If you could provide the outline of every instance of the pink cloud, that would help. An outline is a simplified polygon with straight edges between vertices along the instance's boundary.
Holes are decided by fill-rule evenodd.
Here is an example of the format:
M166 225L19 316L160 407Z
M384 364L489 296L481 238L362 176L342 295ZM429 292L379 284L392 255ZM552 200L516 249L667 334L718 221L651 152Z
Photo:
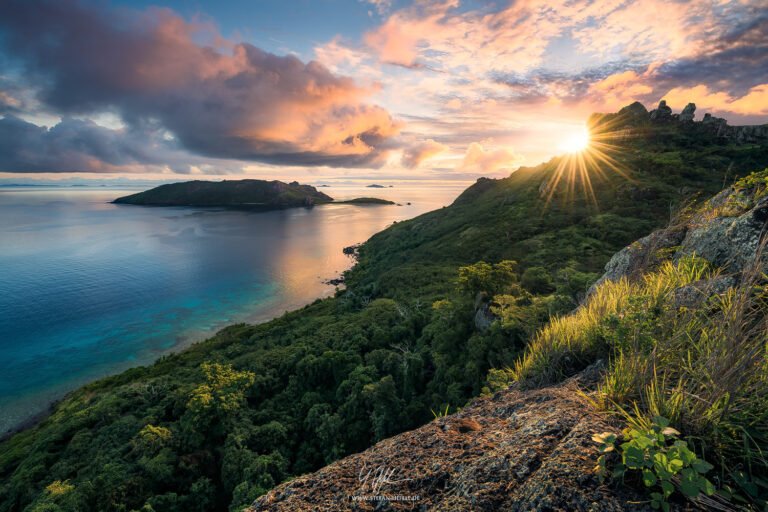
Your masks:
M49 108L61 114L88 114L117 110L128 124L158 123L174 134L184 147L200 155L282 164L375 167L383 165L389 150L388 141L403 125L382 108L365 102L377 89L358 86L352 78L336 75L318 61L303 62L294 57L273 55L249 44L227 44L210 26L188 22L167 9L151 9L145 12L103 10L75 2L45 3L35 1L3 3L0 9L0 27L7 29L10 46L29 68L46 79L37 84L41 101ZM196 42L205 36L218 46L204 46ZM46 37L30 38L29 33L44 33Z
M437 142L432 139L427 139L427 140L409 147L403 152L402 161L403 166L410 169L418 167L420 163L441 153L448 151L449 147L447 145Z
M472 142L469 146L461 163L457 168L461 170L489 174L501 170L509 171L514 167L520 165L524 159L521 155L515 153L512 149L504 147L493 150L485 150L482 145L476 142Z
M704 109L748 115L768 115L768 83L753 87L742 96L733 96L727 92L721 91L714 91L704 84L689 88L674 88L662 96L671 107L676 109L684 107L689 102L694 102L700 110Z

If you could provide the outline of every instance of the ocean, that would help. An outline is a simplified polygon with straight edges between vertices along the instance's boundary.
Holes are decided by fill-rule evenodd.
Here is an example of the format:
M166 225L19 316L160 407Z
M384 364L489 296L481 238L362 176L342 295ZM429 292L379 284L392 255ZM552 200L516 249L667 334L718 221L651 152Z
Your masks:
M466 184L421 184L378 189L342 184L319 189L337 199L370 196L394 200L402 205L326 205L267 212L185 207L147 207L109 204L112 199L138 190L79 187L66 188L16 187L0 188L0 433L46 410L50 403L84 383L134 367L154 362L158 357L207 338L228 324L262 322L334 293L335 287L323 282L338 276L354 262L341 251L346 246L361 242L393 223L450 204Z

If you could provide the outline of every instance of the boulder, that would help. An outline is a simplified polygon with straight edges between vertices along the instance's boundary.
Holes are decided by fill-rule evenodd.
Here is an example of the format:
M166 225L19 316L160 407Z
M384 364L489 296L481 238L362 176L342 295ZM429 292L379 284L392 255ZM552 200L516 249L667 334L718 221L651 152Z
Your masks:
M737 284L737 279L733 276L723 276L711 279L705 279L694 282L674 290L672 293L674 297L674 304L676 308L694 308L700 305L714 295L722 295L730 288Z
M760 244L763 238L768 220L768 197L762 197L748 210L736 216L717 216L710 218L697 219L686 234L676 258L693 255L706 259L712 266L723 269L730 274L739 274L752 268ZM719 196L715 198L720 202L726 201L727 196Z
M578 394L580 381L534 391L503 390L492 396L475 399L458 413L437 419L419 428L382 441L365 451L342 459L313 473L295 478L273 489L253 502L247 512L362 511L386 510L435 511L517 511L522 512L589 511L595 512L652 511L648 498L629 487L600 484L594 470L599 455L592 435L607 431L618 433L624 428L617 418L599 412Z
M667 105L665 100L661 100L657 108L657 109L650 111L650 119L653 121L658 123L669 122L672 120L672 112L671 108Z
M490 305L486 303L481 306L477 309L476 314L474 319L474 323L477 329L482 330L486 329L495 321L499 318L490 310Z
M680 122L693 122L694 118L694 114L696 107L694 103L688 103L681 113L680 112L679 118Z

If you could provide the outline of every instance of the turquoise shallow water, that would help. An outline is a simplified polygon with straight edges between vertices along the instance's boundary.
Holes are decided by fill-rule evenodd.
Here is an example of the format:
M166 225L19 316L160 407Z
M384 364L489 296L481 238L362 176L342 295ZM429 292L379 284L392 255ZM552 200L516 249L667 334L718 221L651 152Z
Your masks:
M0 433L46 408L49 403L80 384L135 366L150 363L161 355L203 339L229 323L263 321L332 293L335 288L322 282L337 275L352 263L341 251L344 246L363 241L395 220L403 220L451 202L463 187L404 187L380 190L341 186L321 189L339 199L371 194L413 204L409 206L369 206L335 205L260 213L214 209L140 207L108 204L111 199L132 191L71 189L0 189Z

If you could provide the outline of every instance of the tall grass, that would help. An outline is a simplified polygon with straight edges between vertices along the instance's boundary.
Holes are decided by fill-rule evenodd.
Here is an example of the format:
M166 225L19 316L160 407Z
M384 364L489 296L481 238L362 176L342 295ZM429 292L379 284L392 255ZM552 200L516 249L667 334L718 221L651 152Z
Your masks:
M683 258L676 262L667 262L635 283L623 280L603 284L584 306L571 315L554 320L535 337L524 355L512 369L512 376L523 385L539 385L557 381L600 358L608 359L608 368L594 395L595 402L606 409L621 412L634 424L648 423L655 416L664 416L694 444L699 454L719 467L721 483L728 482L743 495L751 499L768 497L768 483L762 480L768 473L768 303L767 279L758 263L741 275L739 285L720 295L710 295L703 289L700 304L690 308L675 307L674 290L693 282L719 276L700 258Z

